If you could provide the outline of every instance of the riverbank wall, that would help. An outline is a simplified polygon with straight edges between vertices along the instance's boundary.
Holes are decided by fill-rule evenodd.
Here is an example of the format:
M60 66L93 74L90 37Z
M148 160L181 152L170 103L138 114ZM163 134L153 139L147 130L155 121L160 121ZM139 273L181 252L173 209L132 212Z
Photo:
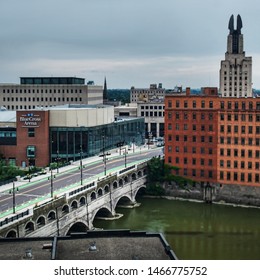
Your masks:
M203 201L210 203L220 203L235 204L239 205L260 207L260 187L254 187L234 185L227 185L203 184L205 185L199 184L188 185L184 187L181 187L174 183L170 184L165 184L164 188L165 192L165 196L185 199L189 199Z

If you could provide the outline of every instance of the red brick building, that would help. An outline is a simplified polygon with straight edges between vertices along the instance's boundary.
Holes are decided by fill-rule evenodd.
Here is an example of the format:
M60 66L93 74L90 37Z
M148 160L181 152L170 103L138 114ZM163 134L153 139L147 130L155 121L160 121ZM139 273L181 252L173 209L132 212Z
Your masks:
M255 186L260 186L260 99L254 98L224 98L220 97L216 94L212 94L212 90L204 90L205 94L199 95L190 95L190 91L188 88L185 93L170 93L165 96L165 162L178 167L177 174L204 183L211 182L222 184L229 184Z

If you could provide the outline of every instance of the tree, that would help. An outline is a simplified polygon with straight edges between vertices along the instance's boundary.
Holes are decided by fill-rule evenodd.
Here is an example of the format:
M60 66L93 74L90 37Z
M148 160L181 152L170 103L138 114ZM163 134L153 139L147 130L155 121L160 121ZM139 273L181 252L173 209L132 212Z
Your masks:
M180 168L173 166L164 163L164 160L159 157L153 157L148 163L147 189L147 193L153 195L163 195L165 192L165 185L169 183L170 182L174 182L181 188L185 188L186 190L187 183L192 183L192 180L178 176L173 174L172 170L177 170Z
M10 166L6 165L4 160L0 160L0 181L4 181L8 180L13 179L17 176L22 176L26 173L23 171L18 169L17 167L9 165Z

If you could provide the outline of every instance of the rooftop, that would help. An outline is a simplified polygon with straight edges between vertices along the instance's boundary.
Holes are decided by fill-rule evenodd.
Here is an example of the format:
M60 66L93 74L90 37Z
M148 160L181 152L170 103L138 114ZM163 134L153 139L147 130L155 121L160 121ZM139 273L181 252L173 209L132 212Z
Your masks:
M81 84L79 85L85 84L85 80L84 78L70 77L20 77L20 84L37 84L35 85L48 84Z
M4 238L0 239L0 260L6 260L32 259L41 260L126 260L138 259L143 260L172 260L177 258L169 245L162 235L158 233L148 233L140 231L135 232L128 230L103 230L101 231L89 231L86 233L78 234L74 234L70 236L62 237L30 238L18 238L14 239L8 238Z

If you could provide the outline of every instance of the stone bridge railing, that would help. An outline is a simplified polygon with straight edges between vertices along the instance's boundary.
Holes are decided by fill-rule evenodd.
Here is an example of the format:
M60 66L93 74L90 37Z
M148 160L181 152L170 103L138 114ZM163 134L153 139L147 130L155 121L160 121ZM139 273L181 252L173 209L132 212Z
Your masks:
M137 165L133 165L95 181L73 189L54 199L12 216L0 222L0 237L36 237L45 236L66 235L74 231L85 231L93 229L93 222L96 217L102 218L112 219L117 217L116 208L119 204L134 206L136 202L135 198L138 191L146 186L147 162Z

